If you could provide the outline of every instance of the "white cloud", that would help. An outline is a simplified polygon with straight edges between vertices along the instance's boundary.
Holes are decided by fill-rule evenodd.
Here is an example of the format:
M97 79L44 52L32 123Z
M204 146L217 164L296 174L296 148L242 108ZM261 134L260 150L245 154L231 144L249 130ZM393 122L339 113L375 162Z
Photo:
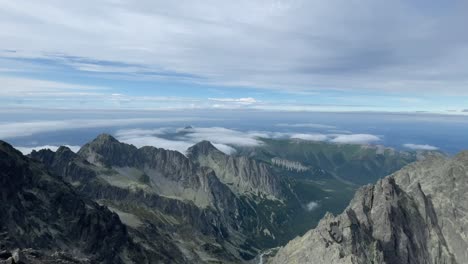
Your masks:
M194 144L191 142L165 139L160 137L148 135L146 136L138 135L140 136L132 136L128 133L125 133L128 135L117 137L119 141L134 145L139 148L145 146L151 146L159 148L163 148L165 149L178 151L182 153L185 153L187 149Z
M245 98L209 98L209 100L214 101L231 103L246 104L248 104L246 105L256 103L258 102L255 98L249 97Z
M307 140L312 141L325 141L329 139L329 136L322 134L294 134L290 136L290 138L297 139Z
M172 131L171 128L166 128L146 129L142 129L136 128L134 129L130 129L120 130L116 132L116 136L119 137L123 138L128 137L134 137L152 135L162 135Z
M126 119L81 119L59 120L36 121L24 122L0 123L0 139L13 138L25 136L29 136L34 134L53 131L78 129L87 128L109 127L122 126L141 124L162 123L166 122L189 121L198 120L198 118L130 118Z
M226 154L231 154L235 153L235 149L230 145L237 146L256 146L261 144L261 141L256 138L259 136L269 137L268 134L260 134L256 132L243 132L220 127L195 127L188 129L173 129L169 128L149 129L126 129L120 130L115 133L116 137L121 141L127 143L132 144L138 147L147 146L151 146L173 150L185 153L188 148L197 143L204 140L212 142L215 147ZM166 134L182 133L180 132L185 132L172 139L162 138Z
M365 134L351 134L347 135L338 135L330 141L335 143L354 144L367 144L375 142L380 140L380 137L376 136L377 135Z
M93 59L89 61L74 60L64 56L60 62L82 71L139 73L164 70L186 73L201 77L196 81L218 84L268 88L294 91L319 90L323 87L358 90L362 88L396 91L466 92L468 44L463 25L468 23L466 15L467 7L463 2L430 3L418 1L380 1L366 0L356 3L344 0L329 2L303 0L291 1L205 1L201 2L185 1L174 3L170 1L99 1L84 0L77 3L66 1L39 1L16 0L3 2L0 8L0 49L14 49L10 56L33 58L49 58L59 54ZM115 65L98 63L102 61L120 62Z
M252 134L230 129L219 127L208 127L206 128L193 128L192 131L184 136L187 140L188 139L193 142L199 142L204 140L208 140L214 143L224 144L228 145L247 146L256 146L262 143L256 138L257 134Z
M319 205L319 201L313 201L309 202L306 206L306 210L310 212L311 211L315 210L315 209L319 208L320 204Z
M38 151L44 149L49 149L55 152L61 146L46 145L42 146L26 147L24 147L18 146L14 147L25 155L30 154L33 150ZM69 148L74 152L78 152L81 147L79 146L78 146L64 145Z
M431 145L425 144L416 144L409 143L402 145L405 147L414 150L437 150L440 148Z
M354 134L348 135L289 133L262 131L241 131L220 127L191 127L187 129L160 128L156 129L125 129L117 131L115 134L120 141L132 144L138 147L149 146L174 150L185 153L188 148L197 143L204 140L210 141L216 148L227 154L232 154L236 152L233 146L242 146L251 147L263 144L259 138L294 139L299 139L311 141L322 141L339 143L360 144L367 144L381 139L376 136L367 134Z
M238 141L233 134L237 134L233 130L218 128L214 128L210 133L208 128L179 129L163 128L157 129L126 129L117 131L115 135L117 139L123 142L134 145L137 147L150 146L178 151L184 154L188 148L203 140L211 141L217 149L227 154L231 154L235 153L235 149L226 144L230 144L237 145L232 142L238 142ZM176 132L178 133L183 131L191 133L174 139L161 138L164 134L168 134ZM218 137L212 138L213 133L217 133ZM198 131L196 135L190 136L194 131ZM228 134L225 138L221 133Z
M18 96L22 97L26 96L30 97L45 96L51 96L55 97L62 96L92 96L99 95L108 88L104 87L94 86L80 85L62 82L44 80L13 77L0 76L1 89L0 90L0 96Z
M214 143L212 144L219 150L225 153L226 154L230 155L236 153L236 150L234 148L224 144Z
M333 129L337 127L335 126L322 124L314 123L298 123L294 124L282 123L281 124L277 124L276 126L283 127L298 127L309 128L326 129Z

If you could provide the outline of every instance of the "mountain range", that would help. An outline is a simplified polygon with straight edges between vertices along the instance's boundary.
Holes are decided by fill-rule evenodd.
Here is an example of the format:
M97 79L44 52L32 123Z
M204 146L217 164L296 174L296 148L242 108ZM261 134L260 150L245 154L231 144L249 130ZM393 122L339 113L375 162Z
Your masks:
M199 142L183 153L152 147L139 148L120 142L110 135L102 134L75 153L66 147L61 147L55 152L48 150L33 151L29 156L24 156L7 143L0 142L0 168L2 199L0 222L0 260L20 256L30 262L83 263L235 263L256 262L266 249L283 245L298 235L304 236L299 244L292 241L273 258L265 255L273 264L296 258L290 252L308 251L309 232L304 234L308 229L315 227L324 214L316 230L333 217L325 212L340 213L350 201L356 189L365 182L376 180L407 165L403 171L414 166L425 167L432 160L446 160L440 153L402 152L380 147L328 144L290 140L265 141L260 147L238 148L236 154L228 155L218 150L208 141ZM360 229L359 238L366 236L365 241L341 250L338 256L344 256L359 249L368 250L378 244L372 234L374 220L368 220L365 231ZM443 228L433 228L431 239L444 252L456 259L449 243L443 244ZM343 223L349 223L344 220L330 220L331 234L337 233L335 239L344 241ZM362 196L365 201L369 195L360 189L346 211ZM411 203L411 209L401 209L400 214L407 215L419 208ZM364 263L365 257L345 263ZM378 181L378 185L390 178L399 178L391 176ZM416 220L408 220L412 224L403 228L412 228ZM304 258L298 257L296 263L303 263ZM376 253L381 259L385 259L385 254ZM384 222L393 219L390 215Z

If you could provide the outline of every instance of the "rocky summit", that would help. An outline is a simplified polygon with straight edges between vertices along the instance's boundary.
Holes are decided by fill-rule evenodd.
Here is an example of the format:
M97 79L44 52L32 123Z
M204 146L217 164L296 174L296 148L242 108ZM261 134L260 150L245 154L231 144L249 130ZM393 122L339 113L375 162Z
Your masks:
M468 152L462 152L450 160L440 156L433 156L412 164L372 185L365 186L358 191L350 204L343 213L335 217L329 214L322 219L317 227L304 235L291 241L267 261L272 264L293 263L384 263L391 264L395 263L408 264L425 263L429 264L438 263L468 263L468 194Z
M262 195L266 197L280 199L284 197L280 178L270 170L266 164L243 156L235 156L227 155L217 149L208 141L203 141L188 149L187 154L191 160L203 166L211 168L214 170L222 182L228 185L234 191L243 194L247 194Z

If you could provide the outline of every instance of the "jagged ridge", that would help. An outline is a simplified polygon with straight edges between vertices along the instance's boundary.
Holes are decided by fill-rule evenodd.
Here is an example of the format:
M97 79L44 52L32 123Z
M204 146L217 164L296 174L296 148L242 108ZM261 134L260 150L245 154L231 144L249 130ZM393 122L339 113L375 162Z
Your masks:
M145 263L149 262L149 257L144 250L132 242L128 235L126 226L121 223L118 216L107 209L77 194L72 187L62 181L59 177L49 173L39 164L24 156L7 143L0 141L0 191L1 195L0 210L0 248L10 250L17 248L32 248L49 253L50 248L56 251L63 250L84 257L92 262L111 263L122 263L126 260L131 260L135 262Z
M191 160L203 166L212 168L223 183L227 184L234 192L246 195L251 194L280 199L284 198L284 191L279 177L271 171L267 164L242 156L237 157L225 154L217 149L208 141L203 141L188 149L187 154Z
M361 188L344 213L336 217L329 214L322 219L317 228L310 231L302 237L293 240L280 250L268 263L408 263L468 263L468 254L466 250L468 246L467 232L468 220L468 201L466 191L468 187L468 152L464 152L449 161L440 156L434 156L407 166L400 171L379 181L374 185Z

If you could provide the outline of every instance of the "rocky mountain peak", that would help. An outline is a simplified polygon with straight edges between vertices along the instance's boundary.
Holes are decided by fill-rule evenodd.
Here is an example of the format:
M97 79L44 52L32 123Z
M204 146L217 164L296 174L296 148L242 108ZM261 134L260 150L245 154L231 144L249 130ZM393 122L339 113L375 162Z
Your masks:
M267 164L247 157L241 156L240 157L228 155L220 151L210 141L201 141L187 150L187 157L193 162L202 166L212 168L221 181L229 186L235 193L239 193L243 195L250 195L250 194L266 196L270 198L282 198L282 192L281 181L279 177L271 171Z
M74 152L69 148L65 146L62 146L58 148L55 155L62 156L70 158L68 159L77 157L77 154Z
M6 142L0 140L0 152L5 153L3 154L8 155L14 157L12 156L19 158L23 155L11 145Z
M119 141L111 135L109 134L104 133L99 135L93 140L93 142L98 143L119 143Z
M194 145L187 150L187 155L190 157L196 157L199 155L207 155L214 152L221 152L209 141L204 140Z
M112 136L108 134L101 134L95 139L91 142L83 146L77 154L91 163L99 163L109 167L113 165L120 166L126 166L133 163L134 161L135 154L138 150L135 146L119 142L119 141Z

